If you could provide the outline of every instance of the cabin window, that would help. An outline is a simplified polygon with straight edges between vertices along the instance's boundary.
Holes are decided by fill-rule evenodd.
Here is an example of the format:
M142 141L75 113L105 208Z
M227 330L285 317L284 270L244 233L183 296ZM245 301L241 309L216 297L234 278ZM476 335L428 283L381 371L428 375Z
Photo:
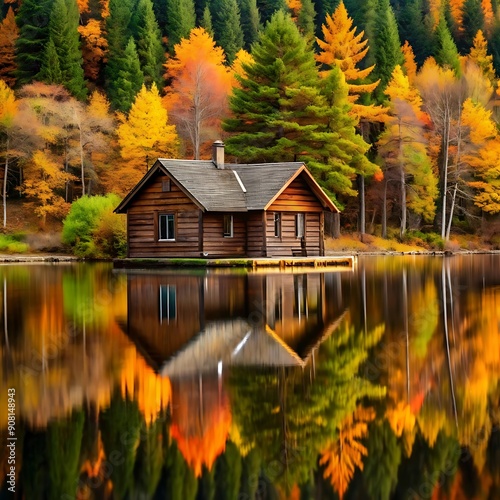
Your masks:
M305 214L303 213L297 213L295 217L296 238L303 238L305 235Z
M167 323L176 318L176 287L172 285L161 285L159 292L160 293L159 300L159 315L160 323L167 322Z
M277 212L275 212L274 215L274 236L276 237L280 237L281 235L281 213Z
M171 183L170 179L165 179L163 180L162 181L162 192L170 192L171 190Z
M175 240L175 218L174 214L159 214L159 241L171 241Z
M226 237L233 237L233 215L224 215L223 224L223 236Z

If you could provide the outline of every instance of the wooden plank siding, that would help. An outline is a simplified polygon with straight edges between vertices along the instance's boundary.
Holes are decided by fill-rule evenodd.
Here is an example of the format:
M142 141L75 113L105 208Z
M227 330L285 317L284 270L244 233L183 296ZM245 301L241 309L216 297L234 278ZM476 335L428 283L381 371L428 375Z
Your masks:
M318 256L324 254L323 242L324 234L322 222L323 208L317 197L303 178L299 177L292 182L268 208L266 219L266 234L267 256L293 256L293 250L301 249L301 241L296 236L296 214L303 213L305 217L305 242L308 256ZM274 231L274 212L280 213L281 219L281 237L276 237Z
M163 175L158 175L147 185L141 190L141 196L136 198L131 202L127 212L128 240L128 257L175 257L179 256L200 257L199 232L199 217L200 209L174 182L170 182L171 192L162 192L162 181L168 178ZM175 214L175 241L158 241L158 215L168 213Z
M305 180L302 177L298 177L288 186L268 208L268 212L322 212L323 208L320 202Z
M266 249L265 245L266 241L265 236L265 214L261 211L248 212L247 225L247 255L250 257L262 257L266 256Z
M223 227L224 213L203 213L203 250L204 254L208 254L208 257L237 257L246 255L246 213L240 214L241 213L226 214L233 215L233 237L225 237L223 234Z

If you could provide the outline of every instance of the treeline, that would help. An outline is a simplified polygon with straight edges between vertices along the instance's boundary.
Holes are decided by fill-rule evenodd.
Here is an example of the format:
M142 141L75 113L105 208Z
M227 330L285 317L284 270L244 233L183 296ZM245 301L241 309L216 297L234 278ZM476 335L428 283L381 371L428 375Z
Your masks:
M344 210L344 224L365 233L367 220L386 237L388 226L398 226L401 237L409 230L431 225L446 240L454 229L473 232L500 211L500 144L497 128L497 81L495 68L500 64L500 13L496 1L482 0L344 1L278 0L273 2L249 0L29 0L5 2L0 30L0 127L2 142L4 227L8 226L6 197L21 195L33 204L38 215L64 216L72 200L84 194L114 192L124 196L158 156L203 157L214 139L223 137L230 155L238 162L299 160L306 162L324 188Z

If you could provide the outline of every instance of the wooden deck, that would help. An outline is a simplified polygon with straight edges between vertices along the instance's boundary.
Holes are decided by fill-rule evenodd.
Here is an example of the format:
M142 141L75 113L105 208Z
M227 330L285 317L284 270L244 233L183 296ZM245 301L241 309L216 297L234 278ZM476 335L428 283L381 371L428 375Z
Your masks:
M348 270L353 269L356 263L356 256L326 256L324 257L287 257L265 258L232 258L210 259L188 258L134 258L114 259L114 268L176 267L181 268L244 268L255 271L297 271L306 268L308 272L313 269L318 271L335 270Z

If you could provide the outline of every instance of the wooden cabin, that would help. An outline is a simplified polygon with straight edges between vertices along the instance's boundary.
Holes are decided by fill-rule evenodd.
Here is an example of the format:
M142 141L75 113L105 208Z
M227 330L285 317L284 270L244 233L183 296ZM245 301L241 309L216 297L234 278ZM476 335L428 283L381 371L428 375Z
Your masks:
M324 211L339 211L314 179L304 164L299 162L254 164L224 164L224 143L215 141L212 160L191 160L159 159L116 209L115 213L127 213L128 257L233 257L324 256Z

